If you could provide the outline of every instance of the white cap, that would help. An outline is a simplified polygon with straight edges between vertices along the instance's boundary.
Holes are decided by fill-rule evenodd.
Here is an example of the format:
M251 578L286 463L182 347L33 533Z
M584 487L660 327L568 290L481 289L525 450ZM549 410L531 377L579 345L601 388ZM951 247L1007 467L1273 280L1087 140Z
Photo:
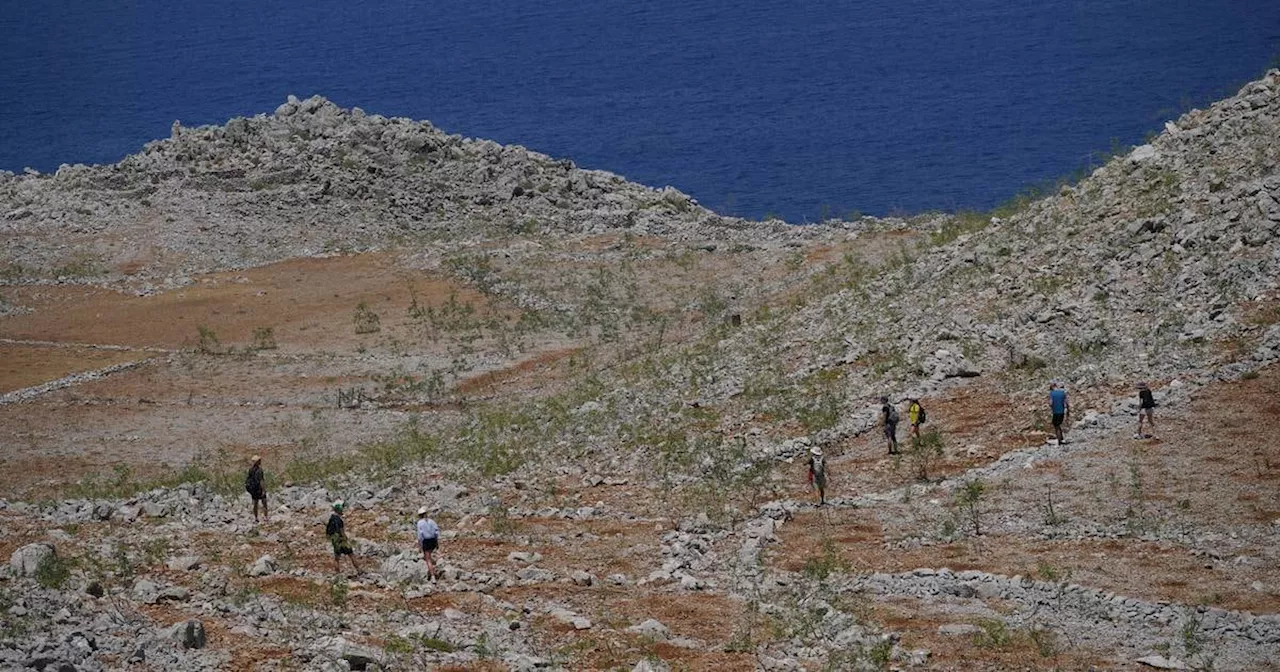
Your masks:
M823 453L821 447L815 446L810 448L810 453L816 456L821 456Z
M420 507L417 513L419 516L423 516L427 515L428 511L427 507L423 506L424 507Z

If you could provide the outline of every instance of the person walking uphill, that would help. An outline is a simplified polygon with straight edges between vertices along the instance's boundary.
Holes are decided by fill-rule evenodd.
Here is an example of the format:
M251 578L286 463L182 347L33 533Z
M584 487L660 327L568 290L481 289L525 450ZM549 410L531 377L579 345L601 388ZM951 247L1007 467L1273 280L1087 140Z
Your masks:
M1138 426L1134 439L1151 438L1155 438L1154 434L1155 430L1154 409L1157 405L1152 392L1146 382L1139 382L1137 386L1139 395ZM1143 434L1144 415L1151 432L1150 434Z
M808 481L811 487L816 488L820 497L819 506L825 505L825 492L827 485L827 472L823 452L820 447L815 446L809 449L810 454L808 462Z
M1050 385L1049 399L1055 436L1059 445L1066 443L1062 428L1063 423L1069 419L1070 413L1070 406L1067 393L1061 384L1055 382Z
M435 521L428 517L427 507L423 507L418 510L418 519L416 525L417 539L427 567L429 578L433 581L437 581L437 573L433 559L433 554L438 548L439 528Z
M337 500L332 505L333 511L326 526L326 535L331 543L333 549L335 564L335 571L341 572L340 556L347 555L350 559L354 570L359 574L360 570L354 556L354 547L345 533L345 524L341 514L344 508L343 500Z
M265 486L264 475L261 465L262 458L255 454L251 460L252 464L246 476L244 487L253 500L253 511L255 522L258 522L258 512L259 502L261 502L264 520L269 523L269 516Z
M895 455L899 453L899 443L896 437L896 431L899 420L899 414L896 408L891 404L888 396L881 396L882 409L881 410L884 434L888 443L889 455Z

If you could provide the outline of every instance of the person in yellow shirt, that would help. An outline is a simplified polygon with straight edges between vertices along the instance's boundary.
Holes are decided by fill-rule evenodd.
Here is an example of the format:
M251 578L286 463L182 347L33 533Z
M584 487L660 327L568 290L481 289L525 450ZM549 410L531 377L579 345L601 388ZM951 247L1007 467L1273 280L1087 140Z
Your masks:
M910 425L910 436L915 441L920 441L920 425L923 424L925 413L917 398L909 399L908 417Z

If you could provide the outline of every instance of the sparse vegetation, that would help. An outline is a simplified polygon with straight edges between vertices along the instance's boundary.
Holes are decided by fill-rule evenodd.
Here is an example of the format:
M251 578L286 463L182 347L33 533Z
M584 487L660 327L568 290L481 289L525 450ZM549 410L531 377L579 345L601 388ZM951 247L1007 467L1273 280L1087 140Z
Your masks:
M356 307L352 317L356 334L368 334L381 331L380 316L369 307L366 302L361 301Z
M986 490L985 484L981 480L974 479L965 482L955 493L955 502L971 529L974 536L981 536L981 517L982 511L981 506Z

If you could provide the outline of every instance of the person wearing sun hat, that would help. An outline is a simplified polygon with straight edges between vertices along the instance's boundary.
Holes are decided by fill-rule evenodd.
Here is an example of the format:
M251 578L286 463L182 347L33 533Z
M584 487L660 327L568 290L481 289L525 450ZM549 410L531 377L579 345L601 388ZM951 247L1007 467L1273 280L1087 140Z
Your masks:
M245 489L252 498L255 523L258 522L258 511L259 503L261 501L264 521L269 522L269 517L264 475L261 465L262 458L258 454L251 457L251 466L246 476L245 483Z
M437 550L440 531L439 527L435 521L428 517L428 509L424 506L417 511L418 519L416 525L416 531L420 549L427 567L429 577L433 582L438 578L432 554Z
M822 449L818 445L810 448L809 452L808 467L808 481L811 487L817 488L819 496L819 506L825 505L825 492L827 484L827 472Z
M341 572L340 558L343 554L350 557L353 568L358 574L360 570L355 558L353 546L345 533L345 523L341 515L345 505L344 501L340 499L332 503L333 511L326 526L326 534L332 545L336 572Z

